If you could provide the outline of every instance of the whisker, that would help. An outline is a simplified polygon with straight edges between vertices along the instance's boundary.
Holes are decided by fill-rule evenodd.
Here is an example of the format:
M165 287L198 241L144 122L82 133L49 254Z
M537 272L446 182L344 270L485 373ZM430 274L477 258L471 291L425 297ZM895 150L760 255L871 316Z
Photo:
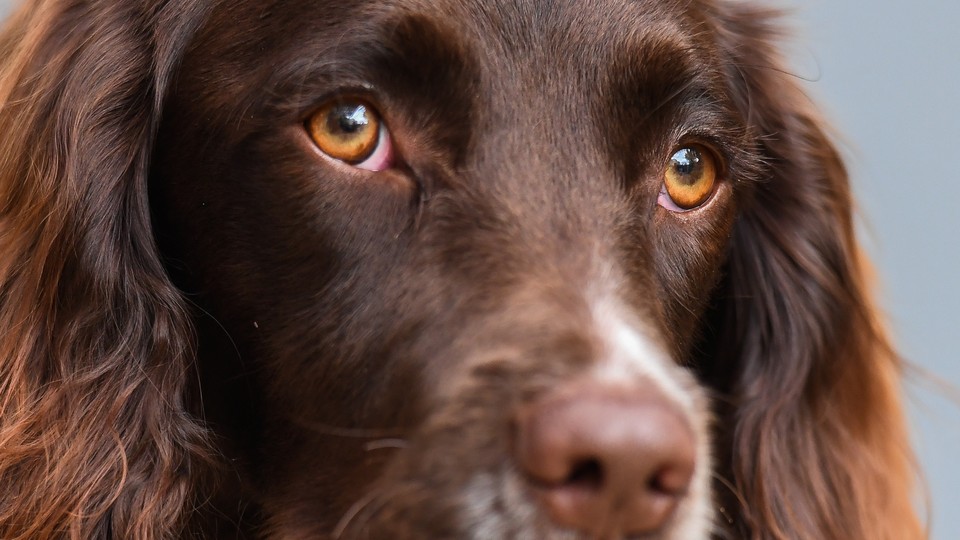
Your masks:
M409 445L408 441L404 439L394 438L389 438L385 439L380 439L368 442L364 446L365 451L372 451L391 448L398 449L403 449L408 447Z
M370 492L357 501L350 507L337 524L332 533L332 537L337 540L341 538L353 521L357 519L363 512L369 515L374 514L387 503L384 499L378 506L370 506L379 497L385 494L384 489L378 489Z
M402 432L399 428L348 428L322 423L297 420L296 424L316 434L335 437L361 439L397 439Z
M748 507L747 502L740 490L730 481L719 474L715 472L711 472L711 477L719 482L733 494L740 505L744 507ZM721 507L722 513L727 520L733 522L726 508Z

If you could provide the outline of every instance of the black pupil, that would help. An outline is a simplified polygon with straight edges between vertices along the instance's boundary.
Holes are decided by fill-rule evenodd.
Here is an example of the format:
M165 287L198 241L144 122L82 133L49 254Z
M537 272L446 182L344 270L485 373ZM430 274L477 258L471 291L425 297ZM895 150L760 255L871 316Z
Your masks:
M362 131L369 125L370 121L368 117L365 105L341 105L333 108L328 117L328 126L331 132L347 135L352 135Z
M672 157L672 166L679 175L690 178L691 183L696 182L698 172L701 167L701 157L699 152L692 148L685 148L676 152Z

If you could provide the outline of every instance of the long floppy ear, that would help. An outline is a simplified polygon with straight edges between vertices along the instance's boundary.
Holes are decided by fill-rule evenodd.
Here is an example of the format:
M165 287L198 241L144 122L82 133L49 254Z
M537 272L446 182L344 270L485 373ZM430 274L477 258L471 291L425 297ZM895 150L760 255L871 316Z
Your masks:
M191 334L179 296L166 276L152 237L146 186L146 173L164 87L188 28L182 21L202 19L186 1L37 0L22 7L0 36L0 266L0 538L167 538L179 535L186 510L194 508L195 483L207 457L205 433L187 409Z
M729 467L718 488L733 537L761 539L915 539L923 536L912 505L914 469L899 399L900 361L877 320L865 284L866 263L855 239L850 188L844 168L814 109L769 43L780 36L772 23L775 13L761 12L742 3L727 2L715 14L732 93L755 136L767 167L766 177L756 188L735 230L725 283L721 290L713 334L719 337L713 360L717 373L733 373L722 387L726 394L718 430L726 435L719 451Z

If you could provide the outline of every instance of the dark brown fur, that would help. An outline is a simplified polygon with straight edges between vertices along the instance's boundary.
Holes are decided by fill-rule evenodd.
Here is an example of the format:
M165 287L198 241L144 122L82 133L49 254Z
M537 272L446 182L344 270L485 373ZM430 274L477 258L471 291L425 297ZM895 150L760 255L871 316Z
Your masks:
M501 494L485 515L465 517L471 483L487 477L515 486L506 435L510 410L586 369L599 353L583 291L613 273L621 300L712 397L717 537L769 539L911 539L923 536L911 505L912 473L898 395L899 362L872 310L851 219L853 205L843 167L819 117L771 47L778 35L769 12L729 1L449 2L406 0L365 1L37 0L22 7L0 35L0 539L226 537L461 538L494 522L506 537L562 537L540 518L502 507L519 494ZM301 130L304 117L330 93L361 92L382 109L405 157L405 167L370 179L319 164ZM708 140L726 157L725 180L714 200L694 214L672 215L655 204L665 154L689 137Z

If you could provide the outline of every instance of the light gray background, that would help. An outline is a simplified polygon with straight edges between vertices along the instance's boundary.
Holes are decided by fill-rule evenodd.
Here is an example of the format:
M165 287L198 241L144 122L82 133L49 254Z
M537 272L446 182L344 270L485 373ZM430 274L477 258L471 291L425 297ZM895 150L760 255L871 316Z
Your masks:
M960 335L960 76L960 0L775 0L794 9L789 19L798 37L787 49L797 75L809 80L808 91L821 102L843 137L845 151L859 197L864 225L862 235L879 269L883 287L881 297L902 351L918 368L907 386L913 433L931 493L933 540L957 540L960 534L960 408L933 379L960 388L957 339ZM14 0L0 0L0 18L11 8Z
M917 368L906 384L912 431L931 494L932 538L936 540L960 540L960 420L958 342L960 331L960 177L960 0L782 0L780 4L791 6L797 38L789 49L797 74L811 81L807 91L821 103L840 132L860 204L864 227L860 230L879 270L882 285L881 299L902 352Z

